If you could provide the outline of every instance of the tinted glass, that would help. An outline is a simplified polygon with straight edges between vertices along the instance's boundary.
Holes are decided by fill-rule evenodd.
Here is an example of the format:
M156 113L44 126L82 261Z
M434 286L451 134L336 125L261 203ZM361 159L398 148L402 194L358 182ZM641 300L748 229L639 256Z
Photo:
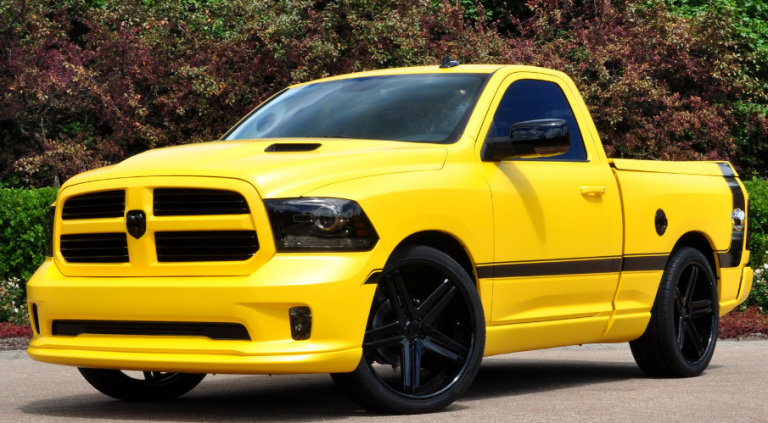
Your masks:
M401 75L358 78L316 83L286 90L276 98L262 106L226 137L230 140L239 139L324 137L442 143L456 141L463 130L487 74L426 74L421 75Z
M570 130L571 144L569 151L563 154L551 157L531 160L586 160L586 155L582 137L572 111L566 97L558 85L552 82L533 80L519 80L510 85L503 97L495 114L494 119L487 136L492 137L508 137L513 124L530 120L545 119L562 119L567 122Z

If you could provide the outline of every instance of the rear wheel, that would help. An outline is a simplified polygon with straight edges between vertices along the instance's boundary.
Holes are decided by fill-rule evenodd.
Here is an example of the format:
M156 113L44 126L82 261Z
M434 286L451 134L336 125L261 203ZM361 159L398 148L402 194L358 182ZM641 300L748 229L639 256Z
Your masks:
M639 367L649 376L670 377L690 377L700 375L707 367L713 355L718 335L719 311L718 294L715 277L706 259L700 251L692 248L685 247L674 251L667 264L651 314L651 318L645 333L637 340L630 342L631 351Z
M331 375L345 394L358 404L373 411L408 414L436 411L455 401L469 386L476 375L482 360L485 340L485 321L478 293L472 281L462 267L449 256L433 248L419 246L407 248L393 255L383 273L375 295L363 344L363 356L355 372Z
M171 373L159 372L125 372L118 370L83 368L79 368L80 373L92 386L104 394L117 399L129 401L158 401L174 399L190 391L201 382L206 375L202 374Z

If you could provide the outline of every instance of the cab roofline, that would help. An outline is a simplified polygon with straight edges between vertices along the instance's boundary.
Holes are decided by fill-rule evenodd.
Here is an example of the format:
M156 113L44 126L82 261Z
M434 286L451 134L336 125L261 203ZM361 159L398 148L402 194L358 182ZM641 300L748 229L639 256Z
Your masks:
M462 74L470 73L489 74L509 65L461 65L449 68L441 68L437 65L431 66L407 67L385 69L366 71L340 75L310 81L290 86L287 88L292 88L322 82L347 79L365 77L418 74L443 74L447 73Z

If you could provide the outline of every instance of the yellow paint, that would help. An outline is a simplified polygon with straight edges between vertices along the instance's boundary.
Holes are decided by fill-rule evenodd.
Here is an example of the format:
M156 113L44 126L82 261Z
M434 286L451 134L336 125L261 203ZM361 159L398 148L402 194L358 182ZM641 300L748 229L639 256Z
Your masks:
M494 305L491 322L495 325L588 317L611 314L613 309L611 304L616 287L617 273L601 274L572 275L556 277L530 277L496 278L494 284Z
M129 237L130 264L67 264L54 243L55 257L46 261L28 283L29 302L37 305L41 334L34 336L28 353L36 360L67 365L143 370L230 373L299 373L352 371L360 360L362 339L376 285L363 284L372 271L383 268L395 248L410 235L426 231L443 232L461 243L474 264L545 262L649 254L669 254L680 236L692 231L702 233L716 251L729 248L731 195L716 163L666 163L607 159L589 112L572 81L560 72L525 66L461 66L449 69L430 67L382 70L325 79L413 73L492 73L460 139L452 145L366 140L290 139L279 142L317 142L323 146L312 152L264 153L265 148L278 140L223 141L152 150L115 165L83 173L66 182L56 202L61 207L73 195L123 188L127 193L126 210L142 209L148 213L147 234L138 240ZM647 324L662 272L618 272L538 277L482 277L476 280L488 329L485 355L594 342L623 342L640 336ZM518 79L541 79L559 84L572 106L589 158L584 163L507 161L498 163L481 162L480 153L492 117L505 89ZM371 252L278 254L262 199L300 197L343 197L359 202L381 239ZM260 251L245 262L159 263L154 252L154 233L162 230L256 230ZM253 341L216 341L203 337L82 335L75 337L51 336L51 323L56 319L229 322L245 325ZM160 187L214 188L240 192L249 204L251 215L167 217L152 216L152 189ZM743 301L751 288L752 270L744 267L749 254L745 253L740 267L721 271L721 312ZM57 206L56 235L126 231L124 218L61 221L61 208ZM306 341L292 341L288 321L288 308L309 305L313 314L312 337ZM654 233L653 217L657 208L663 208L671 222L663 238Z

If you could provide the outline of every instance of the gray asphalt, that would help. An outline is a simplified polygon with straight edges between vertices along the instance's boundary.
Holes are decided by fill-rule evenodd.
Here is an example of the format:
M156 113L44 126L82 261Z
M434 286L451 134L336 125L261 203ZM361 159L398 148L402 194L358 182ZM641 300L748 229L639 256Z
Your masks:
M54 422L118 420L175 422L268 421L438 421L442 423L457 421L612 421L669 421L690 422L713 421L768 421L768 341L720 341L711 365L704 375L689 379L653 379L645 377L635 365L627 344L582 346L487 357L471 389L458 401L440 413L417 416L381 416L364 411L348 400L338 391L328 375L256 376L208 376L195 390L178 400L164 403L132 404L109 399L92 389L74 368L37 363L29 359L23 351L0 351L0 422Z

